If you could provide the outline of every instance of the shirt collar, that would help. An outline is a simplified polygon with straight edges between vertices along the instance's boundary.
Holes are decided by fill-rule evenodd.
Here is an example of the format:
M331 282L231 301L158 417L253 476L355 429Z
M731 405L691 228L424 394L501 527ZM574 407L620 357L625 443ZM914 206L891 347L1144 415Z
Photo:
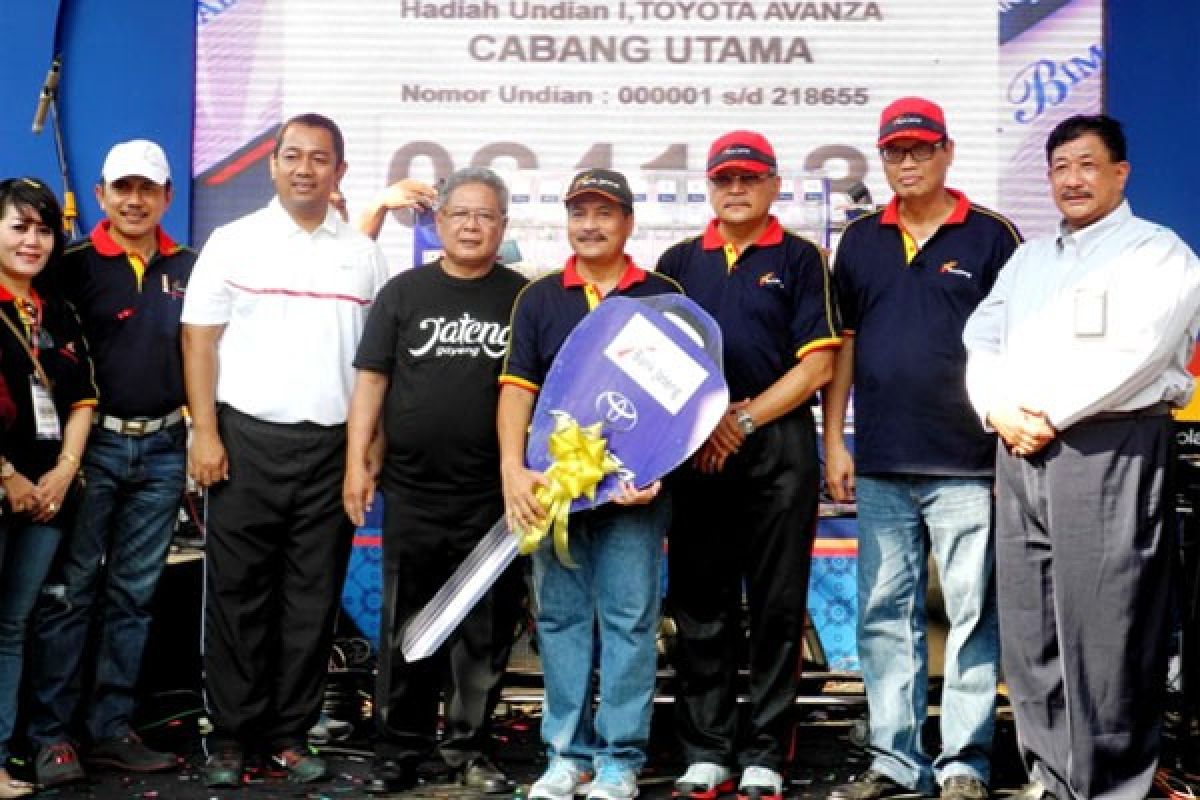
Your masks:
M98 223L90 233L89 237L96 251L105 257L114 257L126 254L126 250L111 237L111 220L106 218ZM180 247L160 226L156 226L156 248L158 253L164 255L173 255Z
M963 224L966 220L971 205L969 200L963 192L948 187L944 188L955 200L955 205L952 211L943 224ZM881 214L880 224L901 227L899 212L899 197L893 196Z
M1056 239L1056 243L1060 252L1067 242L1072 242L1081 250L1092 245L1133 217L1131 209L1127 199L1123 199L1120 205L1104 217L1080 230L1069 231L1065 220L1060 220Z
M271 201L268 207L278 223L290 234L299 233L311 236L322 230L332 236L337 236L343 222L337 212L330 206L327 210L324 220L311 232L304 229L295 221L283 206L277 194Z
M625 253L624 257L626 264L625 268L613 291L623 291L634 285L645 281L647 272L635 264L631 256ZM564 288L579 288L588 284L579 273L576 265L577 257L572 255L567 261L563 271L562 279Z
M753 245L763 247L779 245L783 240L784 229L775 216L771 214L768 218L768 224ZM719 220L714 218L710 221L703 234L701 243L704 250L715 250L723 248L726 242L719 231Z
M17 298L7 287L0 285L0 302L16 302ZM39 313L40 313L43 306L43 301L35 287L31 287L30 292L30 296Z

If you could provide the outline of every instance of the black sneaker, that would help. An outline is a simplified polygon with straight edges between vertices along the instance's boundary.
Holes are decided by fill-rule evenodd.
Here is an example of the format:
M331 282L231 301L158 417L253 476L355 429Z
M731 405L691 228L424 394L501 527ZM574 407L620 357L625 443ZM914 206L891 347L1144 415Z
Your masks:
M969 775L954 775L947 777L941 787L940 800L988 800L990 795L988 786L977 778Z
M459 782L464 786L486 794L502 794L511 793L516 785L507 775L487 758L483 756L478 756L467 763L461 772Z
M86 776L74 747L69 742L59 742L41 748L37 754L35 762L35 771L37 783L45 789L83 781Z
M172 753L158 752L147 747L135 733L131 732L123 737L116 737L99 741L86 753L86 761L91 765L97 765L130 772L149 773L167 771L177 768L177 757Z
M857 778L833 788L828 795L829 800L873 800L907 794L915 794L912 790L898 783L888 776L869 768Z
M402 792L417 786L418 780L415 764L392 759L381 759L377 758L372 768L370 776L364 785L364 791L370 794L388 794Z
M224 746L210 754L204 766L204 780L206 785L211 788L239 788L242 784L243 765L244 759L241 749L231 746Z

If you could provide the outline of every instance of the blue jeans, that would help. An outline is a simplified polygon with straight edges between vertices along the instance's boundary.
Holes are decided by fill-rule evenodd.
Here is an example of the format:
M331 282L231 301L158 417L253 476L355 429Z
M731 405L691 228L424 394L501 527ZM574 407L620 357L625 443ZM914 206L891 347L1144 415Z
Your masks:
M857 481L859 540L858 575L858 647L868 702L873 769L914 790L926 793L952 775L967 775L989 782L999 650L994 581L994 553L992 535L992 483L990 479L912 476L859 477ZM927 711L927 666L926 621L927 557L931 548L937 566L950 626L945 648L944 685L941 712L942 752L932 761L921 745L921 732Z
M62 583L40 603L35 620L29 737L40 747L68 739L67 727L81 704L79 670L92 617L99 616L100 628L93 689L86 706L86 728L94 741L128 734L144 646L151 621L150 605L166 558L185 483L186 426L179 424L143 437L126 436L99 427L93 428L83 461L86 486L76 520L64 544Z
M26 627L61 539L61 531L57 528L39 524L22 524L18 521L0 529L0 769L6 764L9 756L8 746L14 729L25 646Z
M538 605L537 628L545 685L542 736L550 758L561 757L584 769L638 771L645 762L656 676L656 637L661 599L661 563L664 537L669 519L669 500L664 496L645 506L623 507L612 505L570 516L570 554L579 567L573 570L559 563L548 540L533 555L534 589ZM600 705L593 715L593 660L598 656Z

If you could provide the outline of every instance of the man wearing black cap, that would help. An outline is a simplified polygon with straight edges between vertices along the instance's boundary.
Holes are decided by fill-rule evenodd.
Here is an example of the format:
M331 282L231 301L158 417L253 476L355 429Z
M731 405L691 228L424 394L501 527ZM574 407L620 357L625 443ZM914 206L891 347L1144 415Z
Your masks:
M931 794L939 784L942 799L987 800L999 650L993 580L992 495L995 443L973 413L965 389L966 351L959 345L966 319L984 297L1021 239L1010 222L944 185L955 152L941 108L928 100L908 96L891 103L882 113L878 142L884 173L895 195L886 208L850 224L839 245L833 273L845 327L834 379L824 396L826 475L832 498L845 503L857 497L859 537L857 643L869 708L872 763L862 776L832 790L834 800L867 800L914 791ZM926 588L929 552L936 562L950 626L945 647L944 686L940 714L941 752L932 759L921 744L927 712ZM855 453L852 457L842 435L851 385L856 405Z
M645 761L656 674L655 638L659 617L662 543L670 513L657 481L642 489L627 485L616 503L571 515L569 549L577 569L562 565L547 542L532 554L539 644L545 681L542 734L550 764L530 791L530 800L571 800L572 795L585 792L590 800L630 800L637 795L637 775ZM538 391L562 343L587 313L609 296L643 297L680 291L676 282L640 268L623 251L634 225L632 193L623 174L595 168L576 175L566 194L568 240L574 253L563 269L531 283L518 295L513 312L509 350L501 373L498 426L506 517L512 531L529 529L545 516L533 492L545 479L525 466L526 437ZM592 712L592 654L599 653L599 706Z
M815 530L819 473L813 418L809 406L815 392L829 381L840 340L826 261L814 244L785 231L769 210L780 189L774 150L762 134L737 130L714 141L706 164L715 218L702 235L674 245L659 260L658 271L673 278L720 323L724 339L724 367L733 402L709 441L676 476L670 544L669 601L679 629L677 727L690 766L676 784L676 794L707 800L734 789L734 769L741 769L738 796L755 800L778 800L782 794L782 776L792 732L792 709L799 675L811 546ZM736 679L745 641L740 623L743 578L749 606L750 709L739 737Z

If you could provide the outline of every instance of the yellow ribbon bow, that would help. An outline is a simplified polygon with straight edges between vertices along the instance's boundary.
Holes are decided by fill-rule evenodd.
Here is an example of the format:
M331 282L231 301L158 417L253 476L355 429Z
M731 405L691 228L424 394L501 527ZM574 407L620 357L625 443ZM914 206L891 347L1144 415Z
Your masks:
M554 549L561 563L572 568L577 566L570 557L568 543L568 517L572 501L584 495L593 500L598 485L606 475L616 471L622 466L620 461L607 450L606 440L600 435L601 422L583 428L568 414L556 414L556 430L548 437L548 448L553 464L543 473L548 483L535 489L535 496L546 512L543 521L530 529L518 532L518 549L521 554L532 553L553 527Z

